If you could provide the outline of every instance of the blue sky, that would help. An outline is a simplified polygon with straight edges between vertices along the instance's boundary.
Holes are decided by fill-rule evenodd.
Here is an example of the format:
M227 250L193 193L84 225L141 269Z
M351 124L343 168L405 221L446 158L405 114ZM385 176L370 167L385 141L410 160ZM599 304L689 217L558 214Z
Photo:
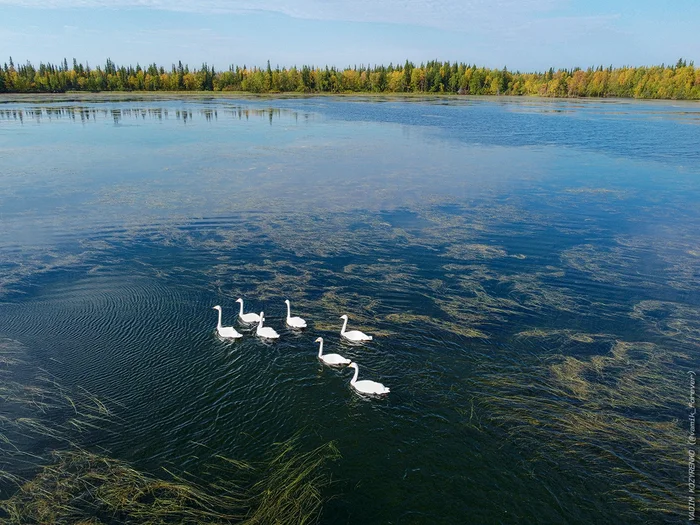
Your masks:
M680 56L700 64L700 0L651 1L645 0L491 0L221 0L0 0L0 63L12 56L15 62L58 62L65 58L102 65L108 56L118 64L156 63L167 67L178 60L199 67L204 61L222 70L231 64L264 66L269 58L273 67L307 64L345 66L358 64L401 63L408 59L416 63L432 59L457 61L524 71L563 67L600 65L647 65L676 62Z

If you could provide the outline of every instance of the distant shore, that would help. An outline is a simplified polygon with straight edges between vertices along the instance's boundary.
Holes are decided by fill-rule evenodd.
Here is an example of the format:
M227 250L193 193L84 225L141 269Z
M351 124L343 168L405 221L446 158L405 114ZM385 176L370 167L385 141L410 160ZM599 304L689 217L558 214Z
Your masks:
M417 66L407 60L404 65L354 66L343 69L309 66L272 69L269 63L266 68L234 66L218 71L204 63L199 69L191 69L180 62L168 69L154 64L146 66L118 66L108 59L104 65L93 68L73 61L71 68L66 60L57 65L40 63L37 68L30 63L15 65L11 60L0 68L0 96L10 93L52 94L57 93L173 93L177 94L206 92L211 96L271 95L278 97L307 95L374 96L536 96L550 98L604 98L700 100L700 68L681 59L674 65L631 67L608 67L561 69L530 73L480 67L463 63L433 61Z
M695 106L700 100L652 99L638 99L619 97L583 97L571 98L530 95L471 95L412 93L269 93L258 94L242 91L170 91L86 92L77 91L60 93L0 93L0 108L3 104L24 103L87 102L115 102L169 100L183 100L198 101L230 99L255 101L312 98L318 97L354 99L373 101L384 100L429 101L433 100L456 101L519 101L530 100L544 103L565 102L591 102L595 103L608 102L619 102L636 103L651 102L671 104L683 103Z

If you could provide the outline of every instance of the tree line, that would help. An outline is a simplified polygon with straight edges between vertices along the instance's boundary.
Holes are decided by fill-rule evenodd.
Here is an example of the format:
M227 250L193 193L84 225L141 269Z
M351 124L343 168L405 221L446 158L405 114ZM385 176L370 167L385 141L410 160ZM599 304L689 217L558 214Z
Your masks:
M408 61L401 65L354 66L345 68L305 66L273 69L268 62L264 68L232 65L228 69L219 71L205 63L198 69L191 69L180 62L169 69L153 64L146 66L118 66L108 58L104 65L92 68L73 59L72 66L65 59L59 64L41 63L36 67L30 63L15 65L11 58L0 70L0 93L57 93L71 91L101 92L106 91L239 91L255 93L445 93L468 95L529 95L551 97L613 97L659 99L700 99L700 69L682 59L673 65L630 67L598 67L550 70L544 72L524 73L453 62L430 61L417 66Z

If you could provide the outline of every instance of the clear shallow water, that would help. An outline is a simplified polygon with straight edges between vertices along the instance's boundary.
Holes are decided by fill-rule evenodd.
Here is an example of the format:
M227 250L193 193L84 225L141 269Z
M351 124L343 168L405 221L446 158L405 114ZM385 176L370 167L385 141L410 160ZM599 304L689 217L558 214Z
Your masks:
M0 336L21 342L29 362L69 386L85 388L114 406L114 432L96 432L88 444L155 473L161 466L197 472L212 453L248 459L261 458L272 443L300 431L308 448L336 439L342 458L330 466L334 480L322 518L323 523L608 523L677 522L686 502L687 371L697 366L700 337L700 173L697 169L700 108L689 104L512 100L451 102L314 98L297 100L158 100L0 104ZM246 330L244 339L228 344L215 338L213 304L222 304L226 324L233 322L237 296L246 298L246 310L261 311L282 336L276 343L264 344ZM386 400L365 400L349 390L350 371L320 367L314 338L324 336L327 349L358 361L361 377L382 381L393 391ZM337 339L343 313L350 314L350 326L375 335L373 343L353 347ZM284 298L311 326L298 335L283 328Z

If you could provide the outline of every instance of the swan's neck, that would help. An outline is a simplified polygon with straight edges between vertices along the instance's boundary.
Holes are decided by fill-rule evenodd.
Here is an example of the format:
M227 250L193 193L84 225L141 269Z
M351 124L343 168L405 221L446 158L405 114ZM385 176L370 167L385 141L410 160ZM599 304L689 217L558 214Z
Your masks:
M359 368L356 366L354 367L353 367L355 371L354 370L354 375L352 379L351 380L351 384L355 384L357 380L359 372Z
M321 358L323 353L323 342L322 340L320 341L318 357Z
M290 303L288 302L286 303L287 307L287 319L290 319L291 315Z
M240 304L240 310L239 315L242 316L243 316L244 312L243 307L243 302L241 299Z
M221 309L217 309L218 311L218 319L217 328L220 329L222 328L222 311Z
M341 334L345 333L348 320L348 318L344 318L344 321L343 326L341 330Z
M263 326L263 312L261 312L260 315L260 320L258 326L256 330L256 333L259 333L261 330Z

